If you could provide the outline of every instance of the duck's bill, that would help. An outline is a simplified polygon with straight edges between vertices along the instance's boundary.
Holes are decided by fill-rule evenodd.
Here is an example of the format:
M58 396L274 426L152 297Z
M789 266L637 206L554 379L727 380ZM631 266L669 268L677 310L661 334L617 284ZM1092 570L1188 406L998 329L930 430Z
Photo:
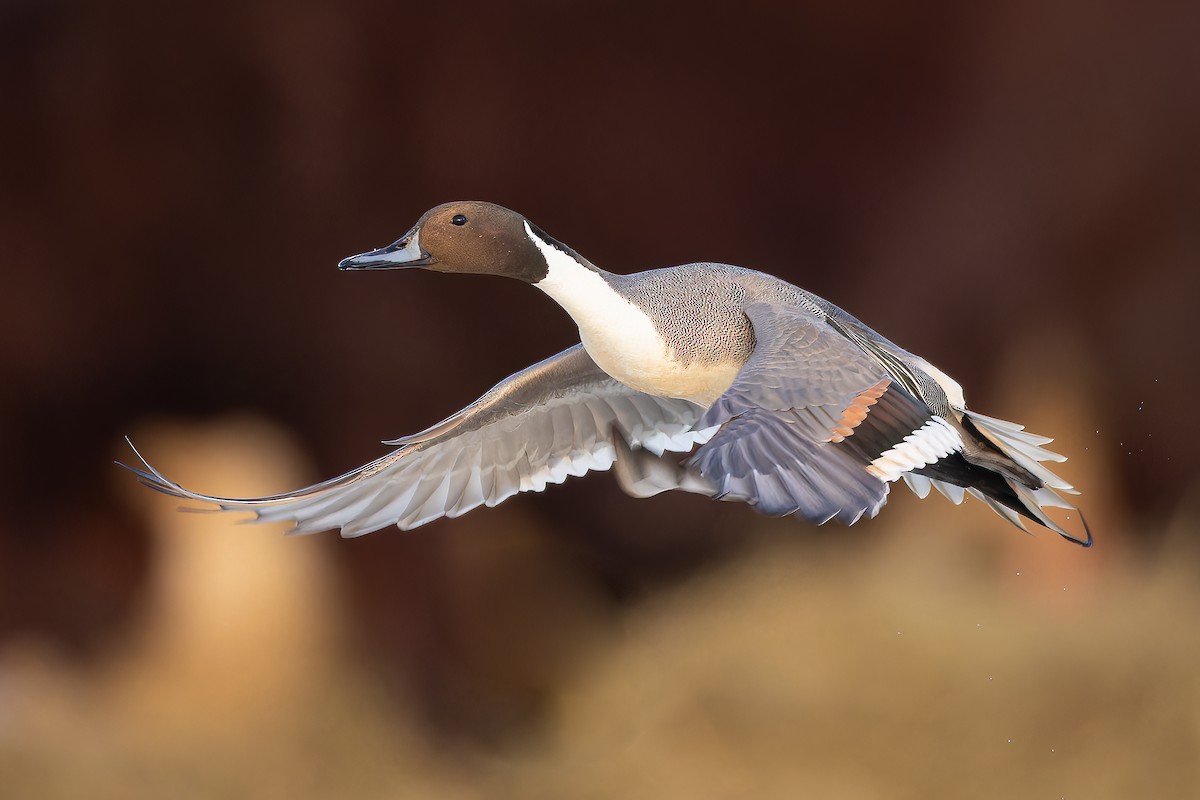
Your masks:
M339 262L339 270L379 270L423 267L433 263L433 259L420 246L418 233L410 234L388 246L346 258Z

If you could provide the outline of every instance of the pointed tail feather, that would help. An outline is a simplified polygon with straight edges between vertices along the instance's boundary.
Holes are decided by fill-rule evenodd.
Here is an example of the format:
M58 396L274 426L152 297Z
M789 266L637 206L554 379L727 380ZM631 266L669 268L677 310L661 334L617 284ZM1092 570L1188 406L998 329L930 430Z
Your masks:
M1047 487L1063 491L1069 494L1078 494L1073 486L1041 464L1046 461L1060 463L1068 460L1065 456L1046 449L1042 445L1049 444L1054 439L1026 432L1022 426L965 409L965 417L981 435L1019 465L1044 482Z
M1035 489L985 463L972 466L960 462L957 466L969 468L970 472L956 475L952 470L931 468L934 474L911 473L903 475L910 488L921 498L928 496L931 485L957 505L967 492L987 504L996 513L1023 530L1028 530L1023 520L1029 520L1054 532L1073 543L1089 548L1093 543L1091 531L1081 511L1058 493L1079 494L1070 484L1045 466L1043 462L1064 462L1066 457L1044 448L1052 439L1025 431L1023 426L966 410L964 421L970 429L996 448L1003 455L1043 484ZM1061 509L1067 512L1061 522L1050 517L1045 509Z
M995 506L998 504L1051 530L1068 540L1085 547L1093 545L1091 530L1079 509L1064 499L1059 493L1078 494L1072 485L1044 466L1044 462L1065 462L1067 457L1042 447L1053 439L1024 431L1024 426L967 410L964 416L984 438L1021 467L1036 476L1044 485L1035 489L1009 478L1004 481L1013 494L1005 492L1003 497L991 496L989 505L1016 524L1020 524ZM1083 530L1072 533L1045 513L1047 508L1065 509L1078 518L1078 526ZM1069 513L1066 520L1072 520Z

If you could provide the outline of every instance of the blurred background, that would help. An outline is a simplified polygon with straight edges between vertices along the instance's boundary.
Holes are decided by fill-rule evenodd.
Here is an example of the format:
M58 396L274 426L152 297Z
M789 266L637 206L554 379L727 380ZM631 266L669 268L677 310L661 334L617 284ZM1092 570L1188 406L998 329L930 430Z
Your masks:
M1200 295L1200 6L1099 2L678 4L289 2L6 0L0 4L0 453L0 795L7 797L834 797L839 798L1200 796L1200 660L1196 398L1200 392L1193 310ZM395 240L430 205L482 198L515 208L604 268L624 272L697 260L725 261L772 272L826 297L959 379L973 407L1055 437L1099 543L1087 552L1047 534L1025 536L972 500L958 508L897 489L881 517L848 529L761 518L745 507L678 495L633 501L603 474L408 533L291 538L215 516L184 513L113 466L127 433L167 475L199 490L240 496L285 490L342 472L385 452L377 441L416 431L460 408L501 378L578 340L566 314L521 283L421 273L339 274L337 259Z

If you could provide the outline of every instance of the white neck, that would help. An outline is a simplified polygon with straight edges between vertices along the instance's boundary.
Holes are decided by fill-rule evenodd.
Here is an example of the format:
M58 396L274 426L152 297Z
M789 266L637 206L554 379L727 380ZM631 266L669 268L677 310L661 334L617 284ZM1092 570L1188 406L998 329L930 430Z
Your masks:
M549 295L569 313L579 327L581 341L591 357L605 372L630 387L654 395L685 398L706 406L727 389L740 365L714 365L699 367L681 363L644 310L625 298L598 272L542 239L526 224L526 233L547 263L547 276L534 285Z
M579 327L582 342L593 359L609 374L628 383L637 381L635 374L644 370L647 364L660 362L667 357L668 348L646 313L621 295L605 279L601 273L584 265L570 255L543 240L526 224L525 231L547 263L547 276L535 284L568 312Z
M525 229L528 237L538 249L547 264L547 276L534 285L549 295L565 309L582 329L590 322L600 322L599 316L628 313L627 309L638 311L614 290L599 272L589 268L565 252L543 240L525 222Z

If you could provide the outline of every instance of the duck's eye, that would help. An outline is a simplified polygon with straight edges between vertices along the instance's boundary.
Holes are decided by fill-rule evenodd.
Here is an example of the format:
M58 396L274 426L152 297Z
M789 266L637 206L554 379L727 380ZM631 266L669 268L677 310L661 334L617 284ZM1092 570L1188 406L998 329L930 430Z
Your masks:
M460 226L464 225L468 222L467 217L461 214L457 214L452 217L451 221L453 225Z

